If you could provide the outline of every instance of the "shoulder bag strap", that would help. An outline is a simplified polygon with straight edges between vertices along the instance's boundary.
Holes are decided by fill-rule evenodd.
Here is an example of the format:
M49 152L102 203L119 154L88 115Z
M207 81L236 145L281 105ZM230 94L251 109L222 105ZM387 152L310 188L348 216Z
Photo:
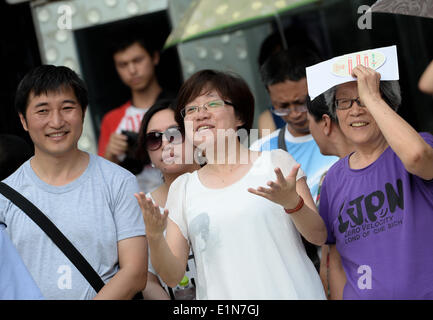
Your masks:
M27 199L15 190L4 183L0 181L0 193L1 193L12 202L32 219L48 236L75 266L80 271L96 292L99 292L105 284L101 278L88 262L74 246L52 222L35 206Z
M284 127L280 128L280 131L278 135L278 148L283 150L286 151L287 151L287 148L285 140L285 134L286 126L282 126Z

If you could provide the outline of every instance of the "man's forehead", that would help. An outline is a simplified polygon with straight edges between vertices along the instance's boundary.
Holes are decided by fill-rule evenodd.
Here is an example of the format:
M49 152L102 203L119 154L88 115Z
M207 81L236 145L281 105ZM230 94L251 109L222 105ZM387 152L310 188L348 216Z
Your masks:
M28 101L29 103L33 100L39 100L49 98L56 98L60 99L65 98L76 100L77 100L74 90L72 88L65 86L61 86L55 89L43 90L39 92L38 92L34 90L31 91L29 95Z
M308 90L307 83L305 78L298 81L293 81L287 80L283 82L278 83L269 86L269 91L271 100L281 102L281 103L286 102L296 101L300 99L305 99L308 94Z
M113 55L114 60L118 62L125 61L132 59L133 59L138 56L148 55L150 56L149 52L141 45L137 42L134 42L134 43L124 49L117 52Z

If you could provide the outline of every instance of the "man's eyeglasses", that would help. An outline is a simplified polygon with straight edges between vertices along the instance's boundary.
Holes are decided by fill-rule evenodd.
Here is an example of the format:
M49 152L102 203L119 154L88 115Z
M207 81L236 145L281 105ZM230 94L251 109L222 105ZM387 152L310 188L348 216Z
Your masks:
M271 112L274 114L281 117L282 116L289 116L292 111L301 112L307 112L307 105L304 103L300 104L293 104L293 108L287 107L286 107L275 109L272 105Z
M365 106L360 100L358 96L357 98L353 99L336 99L335 102L336 109L341 110L345 110L351 108L354 102L356 101L359 107L365 107Z
M179 127L175 126L177 127L171 127L166 130L163 132L159 132L153 131L146 134L146 138L145 142L147 150L153 151L157 150L161 147L162 143L163 136L165 136L168 142L174 144L180 144L184 141L184 137Z
M190 116L195 113L199 112L200 108L204 108L204 109L212 112L219 108L223 107L224 105L228 105L232 106L234 105L230 102L223 100L215 100L206 103L201 106L187 106L183 108L180 112L183 118Z

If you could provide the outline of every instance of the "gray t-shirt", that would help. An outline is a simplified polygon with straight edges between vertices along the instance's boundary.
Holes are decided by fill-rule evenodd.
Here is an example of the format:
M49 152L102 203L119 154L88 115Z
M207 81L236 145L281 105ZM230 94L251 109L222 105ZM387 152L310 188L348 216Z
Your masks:
M52 186L39 179L31 167L30 160L26 162L13 174L3 181L23 195L39 208L53 222L81 253L106 283L118 272L118 256L117 245L118 241L132 237L145 235L145 227L141 212L134 195L139 189L135 176L123 168L100 157L90 154L90 160L87 168L79 178L64 186ZM0 195L0 221L5 223L11 239L41 291L46 299L91 299L97 294L87 281L69 260L34 222L11 202Z

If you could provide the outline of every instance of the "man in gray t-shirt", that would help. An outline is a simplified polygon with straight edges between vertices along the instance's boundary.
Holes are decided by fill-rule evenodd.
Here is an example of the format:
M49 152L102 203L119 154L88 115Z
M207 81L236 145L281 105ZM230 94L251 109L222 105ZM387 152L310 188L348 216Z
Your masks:
M34 203L64 234L82 254L104 281L105 285L98 294L69 260L36 224L11 202L0 196L0 222L5 223L11 239L45 298L50 299L129 299L145 287L147 274L147 244L144 224L138 204L133 195L139 191L135 176L122 168L102 158L80 151L77 146L82 130L84 115L87 104L87 92L81 79L69 68L44 65L37 68L27 74L18 86L15 104L23 126L29 133L35 147L35 155L4 181Z

